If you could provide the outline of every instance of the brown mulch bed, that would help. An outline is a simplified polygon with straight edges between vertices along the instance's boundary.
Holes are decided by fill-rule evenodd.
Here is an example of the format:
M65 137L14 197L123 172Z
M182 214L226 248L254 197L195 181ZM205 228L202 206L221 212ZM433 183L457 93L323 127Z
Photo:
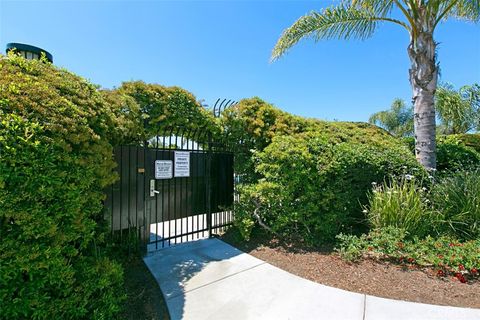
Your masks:
M353 263L345 261L331 248L302 248L297 245L281 242L262 232L256 231L249 242L241 240L235 232L226 233L222 239L241 250L284 270L309 280L333 287L374 296L415 302L462 307L480 308L480 282L464 284L459 282L455 277L438 278L432 270L410 270L404 266L394 265L387 262L378 262L368 259Z
M131 256L124 263L124 267L125 289L127 293L127 298L125 302L124 309L119 316L119 319L140 320L170 320L165 302L161 291L156 281L140 257L135 256Z

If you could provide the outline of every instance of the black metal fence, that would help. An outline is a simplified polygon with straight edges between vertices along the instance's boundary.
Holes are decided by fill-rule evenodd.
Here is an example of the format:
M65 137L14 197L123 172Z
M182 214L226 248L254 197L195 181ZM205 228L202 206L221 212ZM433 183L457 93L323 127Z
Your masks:
M121 240L134 238L139 239L143 247L150 251L174 244L210 236L224 231L233 221L233 199L234 187L233 154L223 142L213 140L207 130L185 131L166 130L142 144L146 146L118 146L114 152L119 180L107 190L105 205L109 220L111 224L112 235Z

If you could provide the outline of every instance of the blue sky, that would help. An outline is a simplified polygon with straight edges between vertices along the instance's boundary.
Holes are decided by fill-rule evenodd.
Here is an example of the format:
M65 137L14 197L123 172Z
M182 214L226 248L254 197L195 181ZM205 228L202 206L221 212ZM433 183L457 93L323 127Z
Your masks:
M409 62L406 51L409 39L407 33L398 26L383 25L373 38L363 41L326 41L322 42L304 41L278 62L269 63L270 53L281 32L303 14L331 5L332 1L80 1L12 1L0 0L0 45L3 54L6 43L11 42L27 43L44 48L53 54L55 64L68 69L106 88L118 87L122 81L139 80L170 86L177 85L188 90L211 105L219 98L240 99L257 95L286 111L299 115L330 120L366 121L371 113L388 108L394 98L399 97L409 101L411 94L408 78ZM458 86L480 82L480 26L451 20L437 28L436 39L439 44L438 54L443 80Z

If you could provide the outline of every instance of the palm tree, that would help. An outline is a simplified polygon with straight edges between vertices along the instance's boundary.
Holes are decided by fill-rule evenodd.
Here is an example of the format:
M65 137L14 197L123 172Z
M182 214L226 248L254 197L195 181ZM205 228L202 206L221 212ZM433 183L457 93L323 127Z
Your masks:
M413 107L407 107L405 103L402 99L395 99L392 104L390 109L374 113L369 117L369 122L383 128L392 134L396 136L401 137L412 136L413 130Z
M446 83L447 84L440 85L436 92L435 99L435 108L441 123L438 131L443 134L450 134L465 133L476 130L480 130L480 85L476 84L471 86L467 85L462 87L457 91L452 84Z
M436 168L435 119L434 96L436 92L439 69L436 59L436 43L433 36L436 28L440 22L449 18L454 18L478 22L480 14L480 0L355 0L347 2L343 1L337 5L324 9L320 12L313 12L301 17L290 27L285 30L274 47L272 54L272 61L277 59L303 38L313 38L317 41L332 38L348 39L352 38L363 39L370 38L381 22L393 23L407 30L410 36L410 42L407 50L411 63L409 78L413 93L415 145L416 158L425 168L430 170Z

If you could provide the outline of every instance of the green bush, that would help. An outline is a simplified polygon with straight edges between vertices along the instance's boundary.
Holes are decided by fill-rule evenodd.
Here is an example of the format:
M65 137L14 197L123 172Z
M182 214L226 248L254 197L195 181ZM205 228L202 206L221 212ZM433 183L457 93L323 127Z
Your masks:
M120 266L103 255L105 232L102 201L104 188L115 180L112 170L114 166L110 141L114 136L115 117L96 87L67 71L58 69L49 64L12 56L0 58L0 281L0 319L112 319L120 306L122 298L122 271Z
M358 138L353 130L349 142L339 142L337 135L312 131L294 135L281 135L273 137L271 143L262 151L254 151L255 170L261 178L255 183L249 184L241 189L240 203L236 209L237 224L246 234L250 229L244 225L247 221L249 226L260 218L273 231L284 236L295 235L311 244L332 241L340 231L357 231L366 230L361 206L367 203L367 192L372 188L372 182L382 181L392 175L400 176L407 173L425 174L407 148L400 144L395 145L394 137L382 143L373 139L368 143L358 143Z
M432 225L434 215L428 203L429 201L425 195L427 188L421 187L421 183L417 183L414 178L407 176L409 179L404 178L397 181L393 181L376 186L368 196L368 206L365 207L365 212L369 221L370 225L373 229L379 229L389 226L405 229L411 235L424 236L435 231Z
M108 106L115 120L115 125L110 128L112 132L110 140L111 144L115 146L120 145L134 145L145 140L146 136L144 125L144 117L142 114L141 108L134 98L118 90L101 90L100 93Z
M480 168L472 171L463 171L457 172L445 177L435 184L432 190L432 203L437 217L441 222L443 232L449 233L461 239L471 239L480 238Z
M466 170L470 168L475 168L480 166L480 153L476 152L473 148L467 146L459 139L455 136L442 136L437 139L437 170L440 172Z
M386 260L397 264L414 267L429 268L434 268L437 272L437 276L455 275L461 282L465 282L469 279L475 280L479 280L480 260L480 239L463 242L459 242L453 238L447 237L443 237L435 238L428 236L422 239L417 237L408 237L408 233L403 229L392 227L392 226L381 229L373 230L368 234L357 236L341 234L337 236L339 243L337 250L343 258L350 260L356 260L363 257L382 261Z
M440 173L454 171L463 170L480 166L480 153L474 148L479 148L480 145L476 145L475 135L469 135L465 134L463 135L459 135L437 136L437 169ZM402 141L408 145L413 154L414 152L414 138L402 138Z
M338 122L332 122L303 118L289 114L264 101L258 97L243 99L236 105L224 111L220 119L220 125L226 138L231 144L236 146L235 161L235 173L241 175L242 181L246 183L254 183L262 177L255 171L255 152L262 151L271 143L273 138L277 136L295 135L301 133L321 133L326 136L331 143L339 143L353 141L364 144L370 144L394 147L400 145L388 132L368 123Z
M477 134L458 134L454 136L459 140L462 141L463 144L474 149L479 153L480 153L480 133L475 133Z
M410 236L424 237L428 235L436 236L441 235L449 235L459 239L474 239L480 237L480 168L472 171L457 171L442 175L435 184L404 180L394 181L376 187L368 196L369 204L364 208L371 226L375 231L387 227L403 228Z
M134 81L130 82L124 82L118 89L111 91L104 91L104 95L114 102L113 105L118 106L116 109L120 115L128 119L128 124L134 124L134 132L138 132L140 137L140 141L149 139L156 136L165 129L173 127L180 128L186 131L192 131L199 130L203 135L206 131L215 134L219 134L219 130L214 118L213 113L202 107L193 94L179 87L167 87L156 84L148 84L141 81ZM134 104L128 102L133 99Z

